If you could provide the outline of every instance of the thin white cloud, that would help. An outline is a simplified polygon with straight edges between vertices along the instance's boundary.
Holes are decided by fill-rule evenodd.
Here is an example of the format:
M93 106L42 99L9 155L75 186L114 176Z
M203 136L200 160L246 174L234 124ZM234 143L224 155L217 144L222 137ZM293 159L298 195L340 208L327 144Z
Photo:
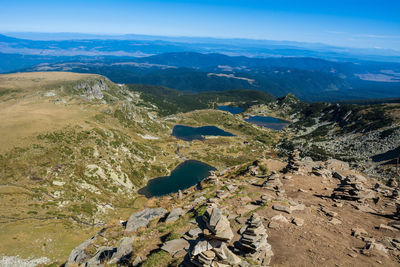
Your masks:
M399 38L400 40L400 35L383 35L367 34L358 34L354 36L359 37L367 38L382 39L397 39Z

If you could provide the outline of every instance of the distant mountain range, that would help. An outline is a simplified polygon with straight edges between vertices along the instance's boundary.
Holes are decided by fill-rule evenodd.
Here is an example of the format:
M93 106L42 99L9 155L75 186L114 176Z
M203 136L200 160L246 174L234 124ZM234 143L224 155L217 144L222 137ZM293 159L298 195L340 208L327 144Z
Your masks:
M325 59L344 60L366 60L400 62L400 50L370 49L339 47L316 43L311 43L287 41L260 40L246 39L230 39L199 37L178 37L156 36L129 34L125 35L100 35L76 33L15 33L0 34L0 52L11 53L19 53L33 55L57 55L74 56L78 55L97 56L146 56L169 52L180 52L219 53L232 56L265 57L280 57L285 56L316 57Z
M95 73L104 75L116 83L137 84L147 84L168 87L186 93L195 93L241 89L258 90L272 94L277 97L291 93L306 101L340 101L345 100L400 97L400 63L359 59L371 57L389 61L397 61L394 50L392 56L377 55L359 56L348 51L331 50L328 46L301 43L247 40L236 39L227 45L228 40L204 38L164 38L160 40L150 36L116 36L106 39L107 36L77 36L72 41L73 34L55 35L56 41L20 39L0 34L0 72L33 71L68 71L84 73ZM50 37L43 34L42 39ZM366 50L358 50L362 54ZM231 56L236 54L241 56Z

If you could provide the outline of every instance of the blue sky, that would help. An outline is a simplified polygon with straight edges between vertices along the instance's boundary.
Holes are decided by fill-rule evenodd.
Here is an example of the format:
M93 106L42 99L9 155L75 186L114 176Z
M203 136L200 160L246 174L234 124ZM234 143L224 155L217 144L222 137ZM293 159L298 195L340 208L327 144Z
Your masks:
M151 0L144 1L128 0L76 0L30 1L0 0L0 32L68 32L118 34L125 34L129 33L154 35L220 37L227 38L236 37L258 39L299 41L304 42L317 42L340 46L374 48L387 48L400 50L400 0L290 0L182 0L159 1Z

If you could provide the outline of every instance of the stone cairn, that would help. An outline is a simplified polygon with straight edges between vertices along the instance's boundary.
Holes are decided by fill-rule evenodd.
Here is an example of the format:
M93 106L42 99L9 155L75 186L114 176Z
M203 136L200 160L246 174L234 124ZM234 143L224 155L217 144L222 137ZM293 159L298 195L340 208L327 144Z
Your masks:
M396 179L392 178L390 178L387 183L387 186L393 188L397 188L398 186L398 181L397 183Z
M215 171L211 171L210 170L209 175L206 180L207 183L214 184L218 184L219 181L218 176L217 176Z
M273 190L278 190L283 185L280 179L278 174L274 173L274 174L269 175L262 185L263 188L265 188Z
M396 207L396 211L394 215L394 217L398 220L400 220L400 201L396 201L395 203Z
M185 266L200 266L204 267L219 266L234 266L239 264L243 261L231 251L227 246L234 236L227 217L223 215L221 210L215 206L207 209L207 210L202 217L202 222L204 227L202 236L196 239L196 242L187 255L183 264Z
M253 213L253 214L247 222L247 226L243 233L241 238L237 244L237 248L247 257L250 257L257 261L264 266L269 264L272 256L274 255L271 249L271 245L267 241L268 235L264 226L262 223L261 218L257 213Z
M301 160L300 153L296 148L295 150L293 150L289 156L287 166L283 169L283 173L294 173L299 171L300 165Z
M345 179L341 180L339 187L335 189L332 195L332 198L337 199L349 200L354 201L362 201L366 199L373 198L375 197L373 191L365 189L363 184L363 180L360 176L350 175L345 178Z

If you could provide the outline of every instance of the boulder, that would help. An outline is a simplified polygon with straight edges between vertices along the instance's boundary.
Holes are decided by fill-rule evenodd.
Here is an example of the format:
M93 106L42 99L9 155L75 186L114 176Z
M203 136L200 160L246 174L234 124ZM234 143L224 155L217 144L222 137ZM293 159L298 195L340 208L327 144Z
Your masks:
M85 263L84 267L96 267L101 265L105 262L111 259L114 254L115 254L116 250L116 248L109 247L103 246L98 249L93 257Z
M88 239L83 242L78 246L72 250L66 263L65 262L65 267L70 267L83 264L84 263L88 261L91 257L87 252L87 248L92 244L93 244L98 237L99 233L94 236ZM100 232L101 233L104 229Z
M129 262L129 260L132 255L134 237L133 236L131 237L123 237L118 243L118 245L116 249L116 253L114 253L112 257L108 262L108 264L125 264Z

